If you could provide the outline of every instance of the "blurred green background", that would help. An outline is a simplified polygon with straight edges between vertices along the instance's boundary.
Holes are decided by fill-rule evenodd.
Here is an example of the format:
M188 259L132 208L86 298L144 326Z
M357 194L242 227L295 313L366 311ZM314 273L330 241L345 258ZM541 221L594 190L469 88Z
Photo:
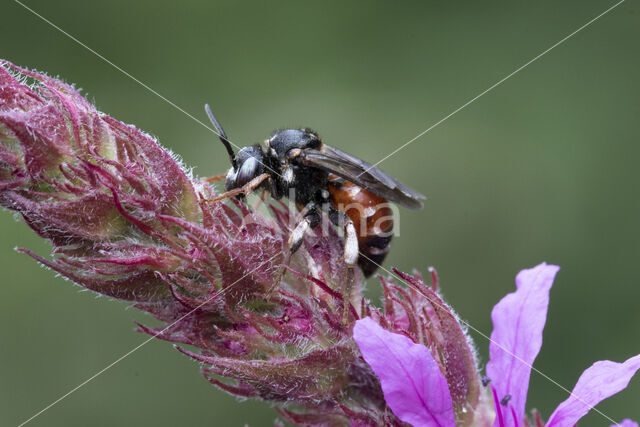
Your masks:
M513 290L516 271L545 261L562 266L553 289L543 348L534 366L570 390L583 370L598 359L623 360L640 352L640 226L639 171L640 63L640 10L637 2L628 1L387 160L382 168L428 196L424 211L401 210L400 235L386 264L407 271L435 266L440 273L443 293L464 319L487 335L491 332L490 309L505 294ZM327 142L374 163L612 5L610 1L355 2L111 1L105 2L28 0L27 5L203 122L203 103L210 103L233 141L245 145L263 140L275 127L305 125L317 129ZM133 331L133 319L149 320L122 303L100 298L54 276L12 249L19 245L46 256L50 248L7 211L0 212L0 425L17 425L148 338ZM152 341L32 421L33 426L189 425L272 426L275 412L262 402L240 402L212 387L200 376L197 365L164 342ZM0 5L0 57L74 82L102 110L156 136L202 176L223 173L229 162L217 139L209 131L13 1ZM616 421L626 417L640 419L640 378L633 379L628 389L598 407ZM527 407L540 409L545 418L566 395L562 390L534 372ZM474 335L483 365L487 359L487 339ZM581 425L609 425L603 417L591 412ZM381 291L375 280L369 280L369 296L377 301Z

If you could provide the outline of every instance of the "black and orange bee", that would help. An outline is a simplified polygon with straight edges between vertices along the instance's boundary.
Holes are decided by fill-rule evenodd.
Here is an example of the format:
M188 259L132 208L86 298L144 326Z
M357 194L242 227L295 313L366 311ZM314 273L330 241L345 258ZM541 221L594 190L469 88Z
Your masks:
M345 228L344 262L350 266L359 265L367 278L374 273L389 251L393 226L391 210L386 202L390 201L412 209L421 209L423 196L370 164L322 142L317 133L308 128L276 130L265 142L264 146L256 145L245 147L234 153L226 134L212 113L207 104L205 109L229 155L232 166L226 175L211 178L209 181L226 178L225 185L226 193L216 197L213 201L235 196L242 197L252 191L261 189L277 200L295 194L295 202L303 217L291 234L289 240L289 257L299 248L307 231L320 225L324 206L332 223ZM278 279L274 286L280 284Z

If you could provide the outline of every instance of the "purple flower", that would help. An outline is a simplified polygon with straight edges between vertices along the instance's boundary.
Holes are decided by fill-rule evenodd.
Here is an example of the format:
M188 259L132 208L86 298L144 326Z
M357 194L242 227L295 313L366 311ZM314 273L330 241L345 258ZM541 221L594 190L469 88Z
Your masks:
M489 347L490 360L486 367L486 372L499 399L510 395L507 408L512 408L518 416L519 424L525 412L526 395L528 390L531 367L542 345L542 332L546 319L549 300L549 291L559 267L543 264L533 269L521 271L516 277L517 292L506 295L494 308L492 312L493 330ZM510 413L505 421L509 426L513 421Z
M380 380L386 401L392 410L400 419L413 425L432 426L455 426L453 406L446 379L442 373L439 365L425 346L414 342L406 336L386 331L370 318L365 318L358 321L354 329L354 338L358 345L366 362L370 365Z
M494 403L493 408L494 416L487 416L486 402L482 402L473 408L478 413L473 418L476 425L513 426L530 425L525 409L531 367L542 345L542 333L546 319L550 289L559 267L543 263L531 269L521 271L516 278L516 291L504 297L494 308L492 314L494 329L491 335L490 360L486 368ZM354 337L365 360L379 377L387 403L397 417L412 424L429 426L449 425L455 411L449 409L447 397L438 396L452 389L444 390L443 375L434 361L433 352L426 354L427 349L417 343L405 342L406 338L385 330L365 318L356 322ZM622 363L607 361L596 362L581 375L570 396L555 409L545 426L572 427L596 405L603 400L624 389L640 366L640 354ZM626 427L638 426L633 421L625 420L620 424ZM537 418L536 423L541 426L541 420ZM429 383L432 387L420 387ZM431 402L428 406L421 402Z
M521 425L525 417L525 407L531 367L540 349L549 300L549 292L559 267L543 263L531 269L521 271L516 278L516 291L506 296L493 308L492 315L494 329L491 335L490 358L486 371L496 395L496 410L499 415L494 425L515 426ZM603 400L624 389L633 376L640 367L640 355L628 359L624 364L606 361L597 362L583 372L569 397L559 405L549 418L546 426L573 426L593 407Z

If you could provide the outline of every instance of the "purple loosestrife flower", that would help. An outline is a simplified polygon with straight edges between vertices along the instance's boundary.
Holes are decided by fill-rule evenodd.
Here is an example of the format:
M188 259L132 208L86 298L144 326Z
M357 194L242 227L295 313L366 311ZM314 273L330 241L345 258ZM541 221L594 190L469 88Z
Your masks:
M559 267L543 263L531 269L521 271L516 278L516 291L504 297L494 308L492 314L494 329L491 335L490 360L486 368L494 404L495 415L491 414L484 404L478 405L476 410L484 411L474 418L475 425L488 426L527 426L534 422L538 425L565 427L573 426L596 405L603 400L624 389L640 366L640 355L633 357L622 363L600 360L583 372L569 397L558 406L545 425L537 413L534 421L530 421L526 416L525 409L531 366L542 345L542 333L546 319L550 289ZM365 359L379 377L387 403L397 417L416 426L451 426L454 415L449 399L441 394L447 391L443 381L447 366L438 366L434 356L438 354L416 342L408 341L406 337L387 331L365 317L355 323L354 337ZM624 420L619 424L626 427L638 426L633 420ZM448 392L453 396L450 382Z
M387 332L371 319L367 317L358 321L354 329L354 337L360 348L365 360L379 376L386 400L395 414L402 414L401 419L413 425L455 426L453 405L447 381L439 365L429 351L426 346L415 343L404 335Z
M54 247L51 259L20 249L44 265L84 288L128 302L162 322L162 327L139 326L139 330L168 341L192 347L178 349L200 363L203 375L215 386L239 397L269 400L288 422L305 425L405 425L386 404L379 379L362 357L353 337L353 321L366 315L386 329L427 347L443 376L435 383L449 394L442 394L441 408L453 411L456 420L469 425L478 411L481 389L473 350L452 312L418 276L401 275L413 285L408 290L383 279L384 309L377 309L359 295L363 286L357 273L350 303L350 326L342 323L343 296L339 291L349 276L343 260L343 242L332 227L325 235L309 235L291 261L288 273L272 295L266 294L284 258L285 244L294 214L283 205L270 206L271 217L252 211L239 202L205 203L217 194L208 183L191 177L176 159L148 135L95 109L71 86L53 78L0 61L0 205L12 211Z
M492 381L492 390L495 397L498 416L494 425L507 426L518 426L525 422L525 407L531 367L542 345L542 334L546 318L550 290L559 267L543 263L531 269L521 271L516 278L516 291L504 297L493 309L492 318L494 329L491 335L490 352L490 360L486 368L487 375ZM598 361L583 372L569 397L558 406L548 419L547 426L573 426L598 403L624 389L640 366L640 354L622 363L607 361Z

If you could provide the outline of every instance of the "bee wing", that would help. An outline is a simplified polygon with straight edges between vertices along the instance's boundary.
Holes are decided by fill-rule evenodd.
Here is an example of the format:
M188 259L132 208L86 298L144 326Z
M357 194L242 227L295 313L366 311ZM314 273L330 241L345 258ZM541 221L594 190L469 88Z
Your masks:
M374 166L349 154L323 143L321 149L304 149L300 157L305 165L322 169L348 180L381 197L411 209L421 209L424 205L419 201L426 199L426 197L403 184Z

